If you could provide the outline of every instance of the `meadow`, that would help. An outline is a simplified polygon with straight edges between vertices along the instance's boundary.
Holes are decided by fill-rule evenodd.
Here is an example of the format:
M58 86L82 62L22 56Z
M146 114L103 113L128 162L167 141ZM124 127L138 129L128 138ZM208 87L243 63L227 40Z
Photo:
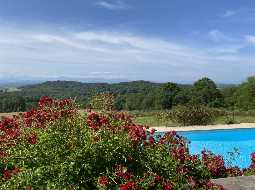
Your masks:
M169 118L164 118L157 116L163 111L157 110L153 111L123 111L129 114L133 119L135 123L147 126L156 127L164 126L165 127L176 127L181 126L181 124L174 121ZM252 112L239 111L234 114L230 113L227 117L226 115L222 116L218 116L211 124L210 122L211 125L224 124L228 124L249 123L255 123L255 114ZM0 113L0 118L5 117L16 115L18 115L23 112L12 112L10 113ZM78 112L82 113L86 110L82 109ZM228 123L230 119L234 123Z
M181 124L174 121L170 118L164 117L159 117L158 114L163 112L161 111L148 111L150 112L143 111L145 112L138 111L135 111L131 112L127 112L134 117L134 121L139 124L151 126L163 126L176 127L181 126ZM251 112L239 111L235 113L234 114L230 112L228 115L217 116L215 119L211 124L215 125L220 124L229 124L248 123L255 123L255 114ZM231 119L233 123L229 123Z

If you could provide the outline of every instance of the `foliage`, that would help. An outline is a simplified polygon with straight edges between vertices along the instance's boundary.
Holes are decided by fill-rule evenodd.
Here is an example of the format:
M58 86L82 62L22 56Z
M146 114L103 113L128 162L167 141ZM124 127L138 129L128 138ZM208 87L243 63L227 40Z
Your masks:
M203 78L197 81L192 85L187 85L177 84L169 82L165 83L155 83L143 81L123 82L114 84L100 83L85 83L69 81L60 81L46 82L41 84L25 86L14 92L10 92L0 91L0 112L15 112L28 110L36 106L36 104L41 97L46 95L58 98L73 98L77 102L83 106L89 106L91 98L94 94L108 93L112 93L116 95L115 99L114 108L118 110L148 110L171 109L173 106L191 104L190 103L216 108L224 108L230 110L239 110L244 111L255 109L255 77L249 77L246 82L239 85L220 85L216 86L215 82L208 78Z
M178 123L185 125L204 125L211 124L215 119L218 112L214 110L203 106L193 105L188 105L184 106L180 106L176 107L168 114L170 118Z
M95 99L95 94L114 94L118 95L115 99L114 108L118 110L146 110L169 109L177 105L183 105L194 99L193 88L191 85L183 85L172 83L154 83L143 81L137 81L113 84L101 83L84 83L68 81L57 81L53 82L47 82L40 84L21 87L20 91L8 93L0 92L0 96L11 97L6 101L0 98L0 105L6 102L15 105L16 101L12 97L19 97L24 98L25 102L24 109L21 111L27 110L34 106L37 101L43 96L48 95L58 98L72 98L77 100L75 101L85 106L90 106L91 100ZM20 111L17 106L5 105L1 111L6 112Z
M227 114L225 120L225 124L231 125L232 124L238 124L239 123L235 118L235 114L233 111L231 114Z
M194 92L193 101L199 104L212 107L222 107L224 102L223 96L220 91L212 80L208 78L202 78L194 83Z
M234 106L242 110L248 110L255 109L255 77L249 77L247 81L240 85L238 88L233 91L233 94L231 94L232 100L234 102Z
M21 111L25 111L27 106L26 103L26 99L21 96L15 96L17 95L9 96L3 95L1 96L0 97L0 112L4 112Z
M162 108L165 109L171 109L173 105L174 105L176 101L175 102L177 94L180 92L180 88L176 85L178 84L172 83L167 83L163 85L162 84L161 95L162 96L161 99Z
M218 172L213 173L211 159L203 163L197 156L189 154L185 140L174 132L168 132L163 136L155 138L155 130L148 131L144 126L134 124L128 115L121 113L102 113L100 114L92 112L85 116L78 114L76 104L69 100L56 100L46 97L40 100L37 108L15 118L6 118L0 122L1 138L1 142L0 189L118 189L122 190L155 189L162 189L167 190L178 189L205 189L209 190L224 189L223 187L214 184L210 181L210 177Z
M90 101L90 105L92 109L100 110L105 111L111 111L114 109L115 99L115 95L113 93L109 93L105 92L104 93L100 93L93 96L92 97Z

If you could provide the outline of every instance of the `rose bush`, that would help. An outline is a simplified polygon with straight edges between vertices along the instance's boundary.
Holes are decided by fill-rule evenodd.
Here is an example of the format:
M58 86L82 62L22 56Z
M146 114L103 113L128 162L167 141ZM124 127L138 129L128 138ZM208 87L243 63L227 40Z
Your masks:
M78 111L77 105L69 100L55 100L44 96L39 102L38 108L16 117L3 119L0 123L0 189L106 189L134 190L147 189L160 189L164 190L181 189L207 189L215 190L224 188L210 182L211 178L233 175L243 175L235 168L226 168L222 158L204 151L201 161L197 155L190 155L185 140L174 132L169 132L160 138L155 136L155 130L148 131L144 126L134 124L128 115L121 113L96 113L92 112L82 115Z

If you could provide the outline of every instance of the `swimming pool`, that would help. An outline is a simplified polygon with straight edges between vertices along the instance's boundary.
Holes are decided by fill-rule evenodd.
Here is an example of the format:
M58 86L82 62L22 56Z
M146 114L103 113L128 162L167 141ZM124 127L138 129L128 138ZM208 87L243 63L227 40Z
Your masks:
M230 130L220 130L200 131L178 132L177 133L182 136L186 137L190 142L189 147L191 154L200 154L203 149L209 150L216 154L219 154L223 156L227 165L235 166L239 166L241 168L245 168L250 166L251 160L250 154L255 151L255 129L232 129Z

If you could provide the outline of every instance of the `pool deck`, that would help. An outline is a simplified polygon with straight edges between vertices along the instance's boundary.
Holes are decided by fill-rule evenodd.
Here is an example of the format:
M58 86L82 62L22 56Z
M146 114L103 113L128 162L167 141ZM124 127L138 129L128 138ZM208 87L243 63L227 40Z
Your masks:
M171 127L166 127L162 126L154 127L150 127L150 129L155 129L159 132L176 131L194 131L209 130L213 130L230 129L244 129L255 128L255 123L240 123L242 124L237 124L225 125L221 124L217 125L213 125L199 126L189 126Z
M254 190L255 188L255 176L242 176L240 177L232 177L219 179L211 180L214 182L218 184L222 185L228 190Z

